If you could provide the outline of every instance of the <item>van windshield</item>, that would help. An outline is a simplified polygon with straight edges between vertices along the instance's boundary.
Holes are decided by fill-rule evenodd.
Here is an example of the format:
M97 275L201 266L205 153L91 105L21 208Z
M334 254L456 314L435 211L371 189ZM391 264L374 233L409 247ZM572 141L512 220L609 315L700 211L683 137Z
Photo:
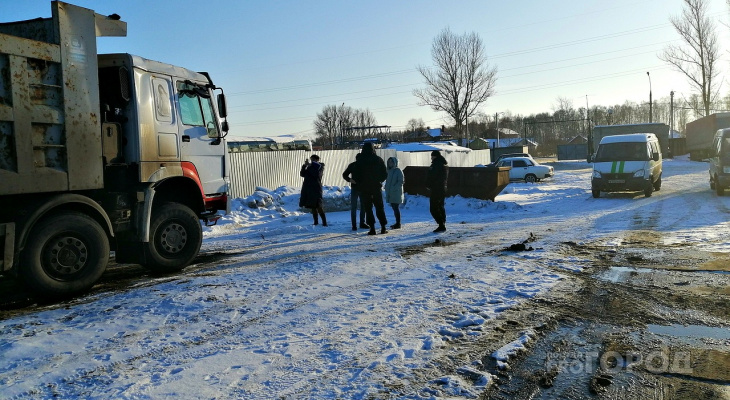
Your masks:
M608 143L600 144L595 158L594 162L629 161L646 161L649 159L649 155L646 143L640 142L618 142L616 143Z

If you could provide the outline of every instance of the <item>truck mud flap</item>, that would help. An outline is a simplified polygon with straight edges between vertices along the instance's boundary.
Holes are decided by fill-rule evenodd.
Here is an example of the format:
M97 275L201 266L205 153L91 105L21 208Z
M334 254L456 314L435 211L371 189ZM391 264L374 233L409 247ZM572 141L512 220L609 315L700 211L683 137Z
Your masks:
M14 261L15 237L15 223L4 223L0 225L0 249L0 271L6 271L11 269Z

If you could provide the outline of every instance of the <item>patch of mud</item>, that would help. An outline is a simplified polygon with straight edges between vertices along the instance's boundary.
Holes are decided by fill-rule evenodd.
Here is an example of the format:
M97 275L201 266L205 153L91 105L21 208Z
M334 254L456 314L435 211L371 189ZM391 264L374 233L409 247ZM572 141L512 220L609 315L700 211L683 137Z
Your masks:
M580 399L592 397L610 399L730 399L730 332L730 278L726 272L730 267L730 254L700 251L681 244L663 245L660 233L633 232L617 241L609 239L590 243L564 242L558 251L589 260L591 267L558 285L550 292L531 301L524 309L541 309L550 321L528 353L511 363L509 371L487 370L500 378L484 397L492 399ZM523 326L529 326L529 316L512 315Z
M403 258L408 258L426 251L426 249L434 247L446 247L451 246L457 244L457 242L447 242L441 239L436 239L432 242L422 244L398 248L397 250Z

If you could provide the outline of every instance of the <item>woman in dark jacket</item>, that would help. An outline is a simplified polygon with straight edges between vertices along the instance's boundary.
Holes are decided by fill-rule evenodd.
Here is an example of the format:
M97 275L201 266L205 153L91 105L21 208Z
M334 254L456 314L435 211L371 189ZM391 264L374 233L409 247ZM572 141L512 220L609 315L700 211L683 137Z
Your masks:
M322 201L323 197L321 180L323 175L324 167L324 163L320 163L318 155L312 155L309 160L305 160L300 172L300 176L304 178L300 197L299 206L312 209L314 225L318 225L318 213L322 220L322 225L327 226L326 216L322 207Z

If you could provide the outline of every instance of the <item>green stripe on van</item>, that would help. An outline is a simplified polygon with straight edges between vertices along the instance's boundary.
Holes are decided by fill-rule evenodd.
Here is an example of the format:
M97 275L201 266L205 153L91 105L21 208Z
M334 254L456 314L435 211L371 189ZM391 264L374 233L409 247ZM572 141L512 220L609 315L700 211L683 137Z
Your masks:
M619 169L619 173L624 173L624 171L625 161L621 161L620 164Z
M617 162L615 160L612 164L611 171L611 173L616 173Z

